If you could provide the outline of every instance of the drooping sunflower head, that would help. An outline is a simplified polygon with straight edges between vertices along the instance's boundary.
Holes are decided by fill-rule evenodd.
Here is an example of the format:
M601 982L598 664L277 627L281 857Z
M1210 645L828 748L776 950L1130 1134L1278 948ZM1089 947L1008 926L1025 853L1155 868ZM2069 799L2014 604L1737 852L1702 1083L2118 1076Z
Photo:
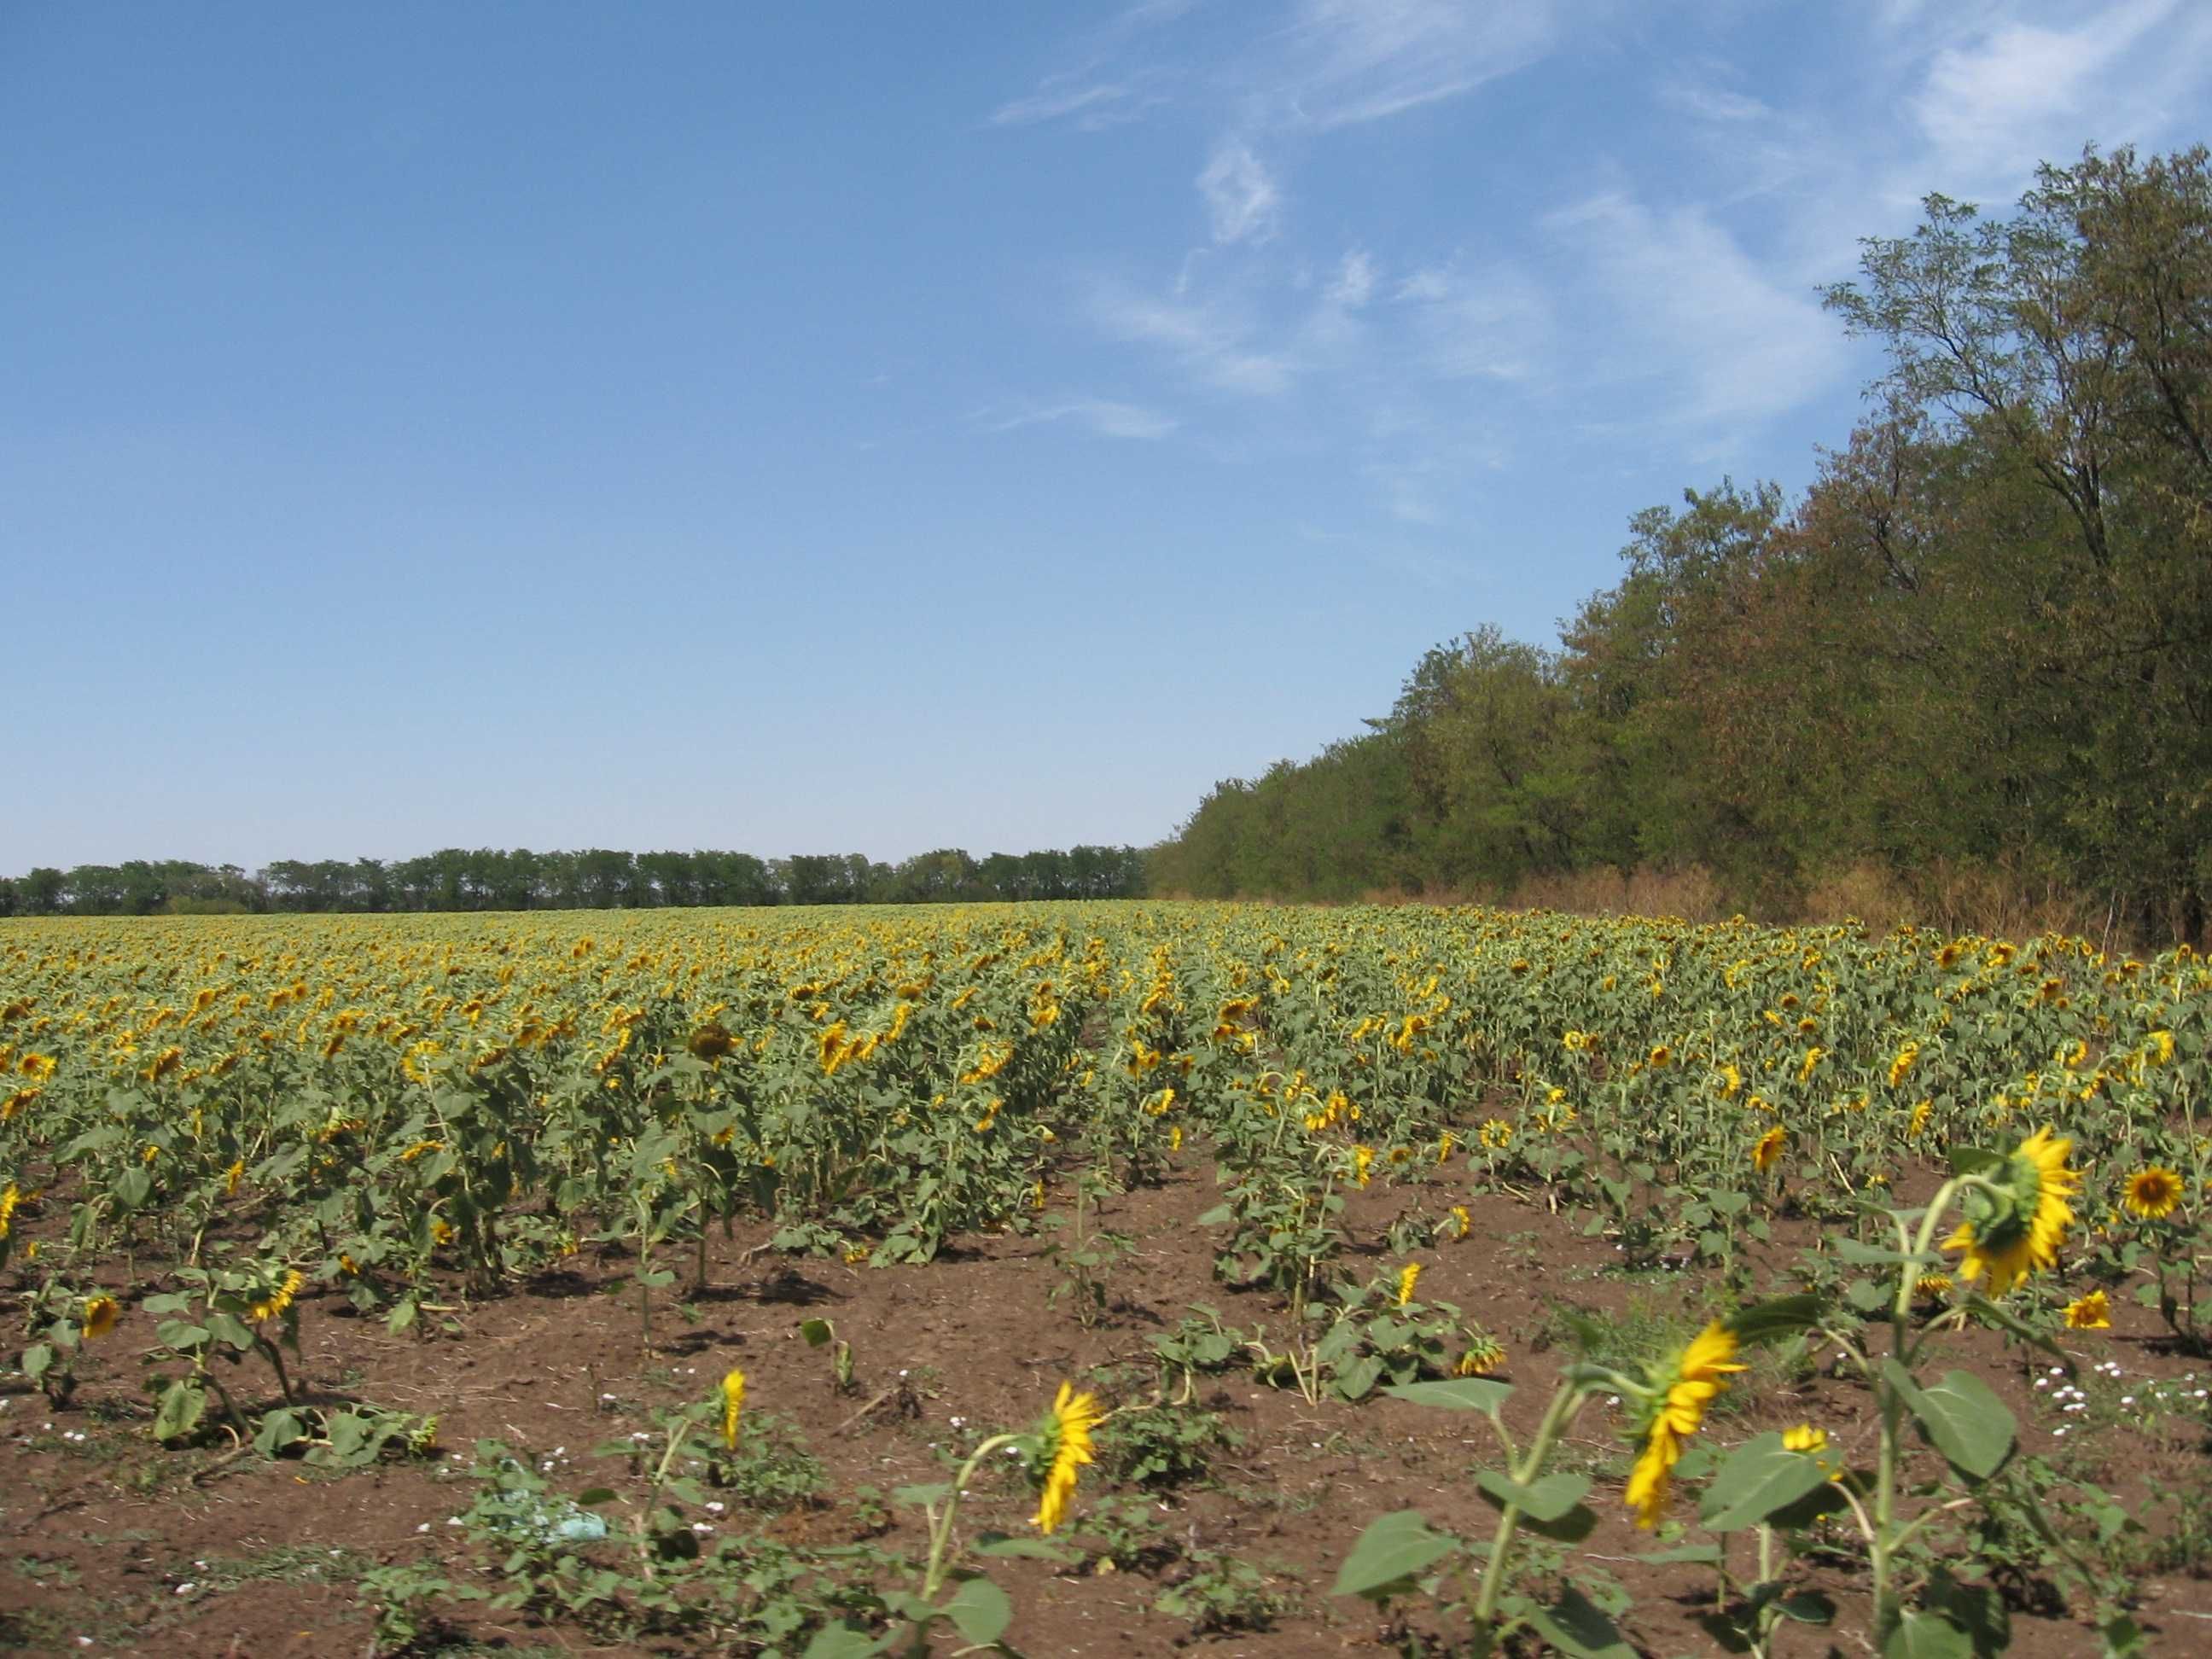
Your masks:
M1402 1309L1412 1301L1422 1269L1422 1263L1408 1262L1399 1273L1396 1288L1396 1304Z
M119 1304L114 1297L101 1293L88 1298L85 1303L82 1316L82 1334L87 1340L95 1340L106 1336L115 1328L120 1315Z
M1958 1272L1968 1281L1987 1275L1989 1294L2001 1297L2029 1273L2052 1267L2075 1213L2067 1200L2078 1190L2081 1176L2066 1163L2072 1144L2047 1126L2027 1138L2010 1156L1985 1173L1985 1182L1968 1188L1960 1203L1966 1218L1943 1246L1966 1252Z
M742 1369L733 1368L726 1374L720 1386L721 1413L721 1435L726 1449L734 1449L745 1395L746 1380Z
M1786 1146L1789 1134L1784 1128L1778 1125L1767 1130L1753 1146L1751 1159L1757 1171L1764 1175L1778 1162Z
M1696 1432L1713 1401L1728 1388L1730 1376L1747 1369L1735 1358L1740 1345L1736 1332L1723 1320L1710 1322L1690 1342L1665 1362L1648 1368L1650 1386L1644 1395L1644 1448L1632 1474L1625 1498L1640 1528L1650 1528L1663 1516L1671 1490L1671 1474L1688 1437Z
M1038 1510L1032 1522L1042 1533L1050 1534L1061 1523L1076 1486L1080 1468L1094 1462L1092 1430L1103 1415L1093 1394L1074 1392L1072 1383L1063 1382L1040 1433L1048 1468Z
M2150 1165L2129 1176L2122 1202L2130 1213L2142 1219L2161 1220L2170 1216L2179 1205L2184 1190L2182 1180L2176 1171L2160 1165Z
M708 1021L692 1032L685 1043L687 1049L695 1057L708 1062L717 1061L727 1056L735 1047L736 1039L719 1021Z
M1504 1365L1507 1357L1505 1348L1497 1339L1479 1329L1468 1331L1467 1348L1455 1364L1455 1374L1463 1376L1487 1376Z

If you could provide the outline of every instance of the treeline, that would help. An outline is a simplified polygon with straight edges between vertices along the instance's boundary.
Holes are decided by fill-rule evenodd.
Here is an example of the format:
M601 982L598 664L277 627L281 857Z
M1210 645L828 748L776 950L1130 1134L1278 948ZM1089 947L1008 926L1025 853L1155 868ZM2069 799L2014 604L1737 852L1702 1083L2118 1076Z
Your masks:
M1144 890L1144 854L1130 847L1079 847L975 858L962 849L939 849L889 865L856 854L799 855L769 861L744 853L448 849L404 860L277 861L257 872L173 860L40 870L0 883L0 915L145 915L168 912L421 912L1133 897Z
M2092 919L2142 934L2202 938L2212 889L2212 177L2203 148L2144 162L2127 150L2044 170L2016 213L1999 220L1936 196L1914 235L1864 241L1861 277L1826 295L1844 327L1882 343L1887 362L1861 420L1802 499L1727 482L1633 519L1620 580L1563 623L1556 647L1516 642L1486 627L1425 657L1388 716L1309 761L1218 785L1153 862L1158 891L1341 898L1378 890L1498 896L1600 871L1705 872L1727 905L1784 915L1837 882L1917 896L1972 873L1997 886L2070 893Z

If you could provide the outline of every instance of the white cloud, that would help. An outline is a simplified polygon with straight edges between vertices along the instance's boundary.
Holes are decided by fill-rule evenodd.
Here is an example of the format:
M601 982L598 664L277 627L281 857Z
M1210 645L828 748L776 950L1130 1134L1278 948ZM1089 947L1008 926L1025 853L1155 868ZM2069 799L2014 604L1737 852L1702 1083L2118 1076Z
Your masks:
M1776 282L1723 228L1695 206L1657 211L1617 192L1607 192L1548 216L1545 224L1565 240L1587 275L1588 296L1603 314L1593 337L1612 341L1612 349L1598 360L1602 379L1656 379L1663 387L1662 418L1710 424L1764 419L1792 408L1833 387L1850 356L1838 329L1812 294Z
M1346 253L1337 273L1324 291L1329 304L1347 311L1357 311L1368 304L1376 283L1374 262L1364 250L1354 248Z
M1551 305L1540 287L1517 267L1497 263L1464 273L1455 267L1428 267L1416 272L1398 287L1395 298L1409 311L1421 370L1431 375L1446 379L1522 380L1531 375L1551 333Z
M1947 175L1969 182L2022 173L2045 155L2053 126L2079 127L2088 93L2101 75L2174 10L2176 0L2122 0L2068 29L2010 23L1963 46L1948 46L1936 52L1913 104L1915 116Z
M1455 95L1534 61L1550 49L1558 35L1557 6L1550 0L1298 0L1291 22L1251 72L1256 94L1286 123L1326 129L1375 120Z
M1708 121L1728 124L1740 124L1771 119L1775 111L1759 99L1724 89L1674 82L1658 88L1658 100L1672 108Z
M1149 109L1165 100L1159 74L1139 72L1122 80L1084 82L1079 72L1048 77L1033 94L1010 100L993 112L989 121L995 125L1024 125L1068 118L1085 131L1096 131L1137 120Z
M1219 143L1195 181L1208 206L1214 241L1225 245L1249 240L1266 240L1273 232L1281 205L1281 193L1266 167L1242 139L1230 138Z
M1291 389L1294 367L1283 356L1250 349L1246 343L1254 331L1248 322L1215 306L1150 300L1109 283L1095 287L1091 298L1091 313L1100 325L1120 338L1160 346L1172 353L1195 379L1219 389L1255 396L1276 396Z
M1087 427L1098 435L1121 440L1156 441L1170 435L1182 424L1176 418L1139 406L1108 399L1077 398L988 421L988 430L1003 432L1025 427L1072 420Z

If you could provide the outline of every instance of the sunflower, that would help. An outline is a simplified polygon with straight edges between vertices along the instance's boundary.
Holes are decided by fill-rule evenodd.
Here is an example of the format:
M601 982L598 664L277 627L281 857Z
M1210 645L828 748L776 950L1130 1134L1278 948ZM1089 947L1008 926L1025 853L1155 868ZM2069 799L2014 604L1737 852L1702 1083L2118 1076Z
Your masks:
M1636 1463L1626 1488L1626 1503L1636 1512L1638 1527L1652 1528L1664 1513L1670 1491L1672 1469L1680 1458L1684 1441L1698 1428L1711 1401L1729 1386L1729 1376L1747 1368L1735 1360L1738 1338L1724 1322L1711 1322L1662 1370L1655 1372L1644 1449Z
M721 1402L721 1434L726 1449L734 1449L745 1392L746 1380L742 1370L734 1368L726 1373L720 1386Z
M2159 1220L2170 1216L2178 1206L2184 1191L2181 1177L2174 1170L2160 1165L2150 1165L2131 1175L2126 1182L2123 1202L2129 1212L2141 1219Z
M2108 1297L2105 1291L2099 1289L2068 1304L2064 1310L2066 1328L2076 1330L2107 1329L2111 1328Z
M1803 1453L1814 1453L1825 1449L1828 1444L1828 1437L1825 1430L1808 1424L1803 1424L1783 1432L1783 1445L1784 1449Z
M296 1270L288 1270L277 1285L265 1297L251 1304L248 1310L250 1318L255 1324L283 1316L290 1307L296 1294L305 1283L303 1275Z
M1503 1367L1507 1357L1504 1346L1493 1337L1477 1330L1468 1334L1467 1347L1455 1364L1455 1374L1462 1376L1487 1376Z
M1090 1393L1075 1394L1070 1382L1061 1382L1044 1431L1051 1446L1051 1459L1037 1513L1031 1522L1048 1535L1057 1528L1066 1516L1067 1505L1076 1486L1080 1467L1094 1462L1091 1430L1104 1414L1099 1411L1095 1395Z
M1402 1309L1411 1302L1422 1271L1422 1263L1408 1262L1400 1272L1397 1281L1396 1305Z
M1943 1249L1964 1251L1958 1275L1969 1282L1987 1273L1989 1294L2001 1297L2029 1273L2054 1265L2059 1246L2075 1214L2066 1200L2078 1189L2081 1176L2065 1164L2072 1145L2047 1126L2026 1139L1984 1184L1968 1188L1963 1204L1967 1217L1945 1242Z
M695 1030L687 1040L686 1048L694 1057L708 1062L717 1061L727 1056L736 1046L736 1038L718 1021L710 1020Z
M115 1327L120 1314L119 1304L114 1297L103 1294L88 1298L82 1314L82 1335L88 1340L95 1340L108 1334Z
M1765 1174L1778 1162L1787 1142L1788 1132L1778 1124L1766 1131L1753 1146L1750 1157L1758 1173Z

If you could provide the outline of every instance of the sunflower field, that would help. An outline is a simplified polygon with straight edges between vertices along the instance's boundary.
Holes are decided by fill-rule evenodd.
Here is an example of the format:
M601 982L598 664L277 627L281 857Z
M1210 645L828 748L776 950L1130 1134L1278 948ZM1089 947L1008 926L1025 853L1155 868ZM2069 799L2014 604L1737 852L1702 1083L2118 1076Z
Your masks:
M489 1627L587 1631L605 1651L1138 1651L1260 1631L1269 1651L1954 1653L2188 1651L2212 1553L2209 1177L2212 969L2186 949L2138 960L2087 944L1492 911L1115 903L450 916L20 920L0 925L0 1280L14 1306L0 1432L22 1460L0 1527L32 1564L0 1590L0 1638L66 1644L70 1582L110 1583L111 1556L40 1543L64 1490L125 1512L131 1492L235 1492L298 1536L326 1524L314 1497L367 1483L431 1505L398 1535L366 1517L275 1603L317 1644L352 1621L381 1652L463 1651ZM179 1565L166 1619L183 1646L216 1642L215 1571ZM1347 1467L1310 1510L1281 1508L1295 1468L1342 1455ZM1254 1565L1263 1511L1285 1560Z

